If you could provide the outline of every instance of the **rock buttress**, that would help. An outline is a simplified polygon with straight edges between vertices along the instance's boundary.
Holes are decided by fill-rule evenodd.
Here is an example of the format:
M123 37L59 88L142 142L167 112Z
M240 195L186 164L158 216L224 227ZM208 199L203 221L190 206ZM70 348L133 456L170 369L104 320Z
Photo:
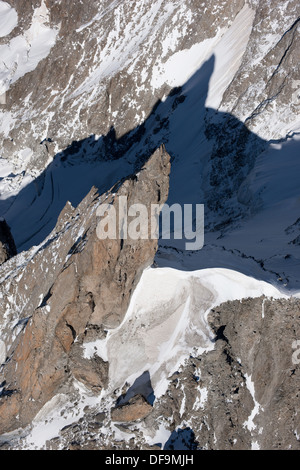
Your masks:
M77 218L80 211L85 217L85 226L80 227L77 240L70 250L63 267L55 279L51 288L37 309L26 312L27 321L23 329L7 348L9 360L2 366L0 383L5 383L5 391L0 398L0 412L1 416L0 433L5 433L29 424L44 405L58 393L69 393L75 378L96 393L106 386L109 365L96 355L89 359L84 357L82 345L105 336L105 330L116 327L122 322L134 290L144 269L152 264L157 249L158 239L99 239L97 235L97 209L101 203L109 203L116 207L120 196L126 196L128 207L140 203L146 206L150 215L151 204L163 205L167 200L169 188L170 158L163 145L152 156L139 173L126 179L100 198L94 187L79 207ZM73 209L68 208L62 212L56 230L67 224L72 225L76 219ZM48 242L45 254L49 257L54 256ZM32 275L36 272L30 267ZM55 239L55 232L51 239Z

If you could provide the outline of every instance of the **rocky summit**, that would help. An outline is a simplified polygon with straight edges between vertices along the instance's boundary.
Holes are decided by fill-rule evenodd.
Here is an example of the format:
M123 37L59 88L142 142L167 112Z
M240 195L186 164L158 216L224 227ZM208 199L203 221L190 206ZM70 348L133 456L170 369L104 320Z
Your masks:
M298 0L87 0L81 3L67 0L2 0L0 8L0 450L96 450L117 451L202 450L300 450L299 390L300 386L300 157L300 50L299 43L300 9Z

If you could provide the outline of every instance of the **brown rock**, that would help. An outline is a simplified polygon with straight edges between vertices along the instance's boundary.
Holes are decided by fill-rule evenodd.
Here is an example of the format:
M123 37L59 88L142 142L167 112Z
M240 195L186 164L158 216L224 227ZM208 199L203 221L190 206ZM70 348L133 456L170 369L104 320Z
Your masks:
M62 213L51 240L58 240L57 245L45 243L44 256L48 256L50 268L55 245L58 251L55 255L54 265L61 263L60 272L53 266L52 272L48 267L47 283L52 280L52 286L41 303L38 285L41 280L38 276L40 260L44 258L42 248L24 269L23 278L27 286L33 286L26 314L28 319L22 331L18 334L7 354L11 357L1 372L0 381L10 383L10 389L17 391L13 396L13 407L11 397L0 398L1 415L0 434L28 425L45 403L62 390L67 391L74 377L93 391L99 392L107 383L108 365L96 355L88 359L84 358L82 346L85 340L89 341L91 329L94 340L103 337L103 327L117 327L123 319L129 304L131 296L144 269L153 263L158 241L154 239L138 240L100 240L97 235L97 224L96 209L105 198L99 196L94 188L76 210L69 205ZM128 206L137 203L145 204L150 211L150 204L164 204L168 196L170 164L170 158L163 145L153 155L136 176L131 176L105 195L113 205L117 204L119 195L128 197ZM75 243L67 237L77 231L78 235ZM9 328L6 333L8 345L12 343L8 336L12 334ZM19 293L23 291L22 282L18 282ZM66 227L73 223L73 230L67 231ZM45 275L45 269L40 271Z
M130 400L127 404L116 408L112 410L111 415L112 421L117 422L128 422L140 420L145 418L150 415L153 409L151 405L147 402L143 396L137 395Z

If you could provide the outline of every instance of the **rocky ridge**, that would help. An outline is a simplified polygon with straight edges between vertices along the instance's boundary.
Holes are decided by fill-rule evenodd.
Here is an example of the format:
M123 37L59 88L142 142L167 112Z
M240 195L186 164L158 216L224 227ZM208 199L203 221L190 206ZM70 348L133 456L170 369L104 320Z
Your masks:
M118 390L99 410L99 405L87 406L84 413L77 422L62 427L58 435L44 444L48 450L137 450L182 449L189 450L299 450L299 434L298 404L299 396L299 367L292 362L292 342L299 333L299 300L271 300L264 297L223 304L209 313L209 320L214 336L215 347L212 351L199 355L192 354L169 378L169 385L165 394L151 404L142 395L136 395L125 404L119 405ZM12 444L6 443L2 435L3 448L9 448ZM129 391L125 383L123 397Z
M0 39L4 65L1 69L1 83L6 99L0 110L0 133L3 142L0 163L1 213L10 225L18 250L26 250L41 243L54 228L58 216L68 200L76 207L94 184L102 192L132 171L164 141L173 160L173 175L170 187L170 200L175 203L200 202L206 205L206 247L191 260L176 244L169 242L159 251L161 264L170 263L190 269L210 266L215 253L221 266L252 272L258 277L274 282L279 279L291 289L297 288L297 251L286 231L297 221L298 211L281 209L282 226L273 225L271 234L268 214L264 216L265 227L255 221L256 233L250 225L253 218L267 207L271 198L276 203L278 181L274 181L273 164L290 184L282 196L281 204L290 206L291 188L299 187L296 156L285 166L286 156L298 153L299 116L298 81L299 6L296 0L252 1L184 2L161 0L141 2L105 2L96 0L74 4L68 1L7 2L17 12L18 22L10 33ZM253 242L237 243L235 239L244 240L251 231ZM23 62L14 46L17 42L22 48ZM237 235L241 221L245 223L243 235ZM260 242L269 238L268 251ZM270 162L263 167L261 160Z
M5 313L1 320L2 365L1 370L1 434L6 433L28 425L45 404L57 394L70 388L72 380L76 379L95 392L100 392L107 383L107 364L98 356L85 360L81 344L103 337L107 328L115 328L122 322L132 294L144 269L152 264L157 247L157 239L141 240L120 239L104 240L98 238L96 210L101 203L117 205L121 195L127 197L128 207L135 204L145 204L150 209L151 204L162 204L167 200L170 168L169 156L162 146L138 173L100 197L95 187L76 209L67 204L59 219L56 228L48 240L24 261L17 258L3 268L12 269L13 275L1 282L2 300ZM11 300L7 305L7 291Z
M299 286L299 20L300 12L297 0L179 1L111 1L8 0L18 20L0 40L0 130L2 145L0 164L1 213L12 228L19 254L5 224L0 249L0 449L42 448L57 449L299 449L300 426L297 409L299 390L299 299L292 295ZM155 240L131 243L125 240L100 241L97 236L97 209L105 202L117 208L117 195L128 196L130 203L205 203L206 213L206 244L200 252L185 252L178 241ZM227 284L230 272L208 289L200 280L180 283L170 277L148 294L146 306L140 301L128 317L142 275L155 258L155 266L191 270L222 265L250 275L243 296L238 293L245 280L241 276L233 287ZM280 286L275 298L259 291L252 292L253 276ZM185 348L185 356L175 365L171 339L179 348ZM162 289L173 294L155 304ZM133 351L122 358L116 352L114 334L121 352ZM229 301L225 303L218 295L227 288ZM128 370L120 374L120 364L127 362ZM143 367L137 376L136 363Z

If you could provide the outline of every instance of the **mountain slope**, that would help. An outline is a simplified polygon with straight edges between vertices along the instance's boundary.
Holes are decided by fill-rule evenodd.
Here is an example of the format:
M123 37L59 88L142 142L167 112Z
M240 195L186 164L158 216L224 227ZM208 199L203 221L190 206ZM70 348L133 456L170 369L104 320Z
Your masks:
M9 0L0 2L0 214L10 227L19 253L0 265L0 445L2 449L159 449L299 449L299 424L297 409L299 382L299 189L300 185L299 134L299 4L296 0L140 1ZM97 237L97 207L107 199L115 208L117 195L126 195L133 203L156 203L205 205L204 248L195 251L186 249L186 239L165 236L132 244L124 239L100 241Z

